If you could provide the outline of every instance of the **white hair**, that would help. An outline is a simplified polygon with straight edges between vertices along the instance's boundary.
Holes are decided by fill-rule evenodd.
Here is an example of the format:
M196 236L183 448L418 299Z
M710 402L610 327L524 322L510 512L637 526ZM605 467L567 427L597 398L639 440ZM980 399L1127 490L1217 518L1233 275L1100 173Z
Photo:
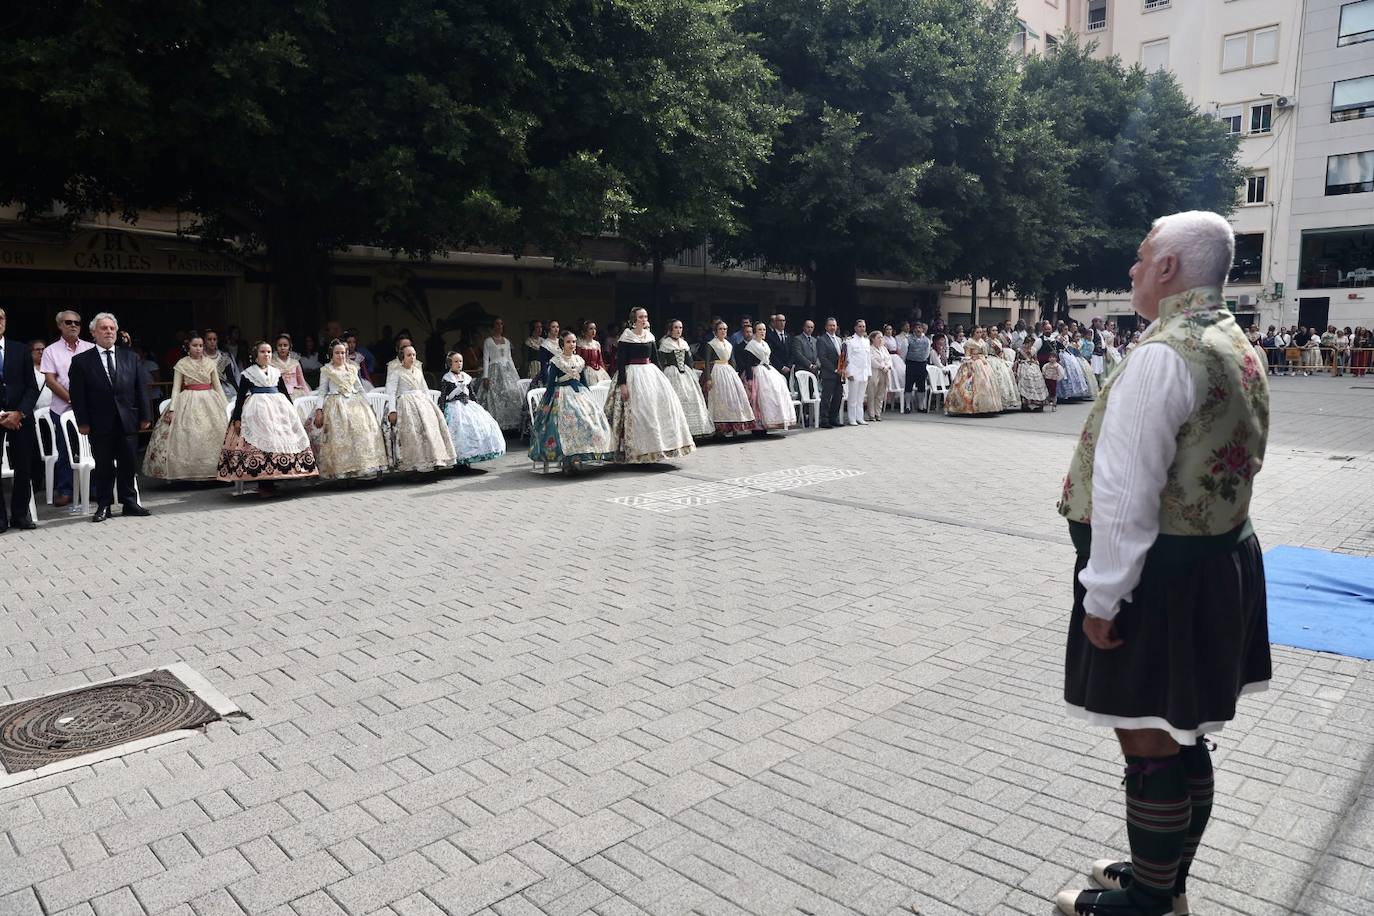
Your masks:
M97 326L101 321L107 319L114 323L117 331L118 327L118 320L112 313L106 312L100 312L94 316L89 325L90 333L94 333Z
M63 309L56 314L54 321L60 323L65 315L74 315L79 320L80 316L78 312L72 309Z
M1215 212L1194 210L1170 214L1154 221L1151 231L1156 256L1173 255L1178 262L1180 282L1187 288L1224 285L1231 269L1235 245L1233 228L1225 218Z

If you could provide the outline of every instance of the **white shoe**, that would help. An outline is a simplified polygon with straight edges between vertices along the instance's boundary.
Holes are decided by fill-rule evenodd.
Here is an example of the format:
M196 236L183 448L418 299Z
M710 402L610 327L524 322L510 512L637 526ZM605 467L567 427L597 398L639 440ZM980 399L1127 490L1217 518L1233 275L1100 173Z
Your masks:
M1122 886L1121 877L1129 866L1127 862L1109 859L1100 859L1093 862L1091 868L1091 879L1102 888L1110 890L1120 890ZM1191 912L1186 894L1173 897L1173 916L1190 916Z

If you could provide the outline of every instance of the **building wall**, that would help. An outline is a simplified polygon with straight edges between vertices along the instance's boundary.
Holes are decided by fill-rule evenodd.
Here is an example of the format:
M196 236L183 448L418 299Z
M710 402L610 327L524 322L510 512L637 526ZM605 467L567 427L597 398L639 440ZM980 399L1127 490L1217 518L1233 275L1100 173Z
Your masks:
M1374 326L1374 283L1338 285L1299 290L1300 253L1303 230L1359 226L1374 234L1374 192L1326 196L1327 156L1351 152L1374 151L1374 116L1331 123L1332 85L1334 81L1374 75L1374 41L1337 46L1338 26L1342 0L1307 0L1301 76L1296 113L1298 132L1293 173L1292 229L1285 252L1285 271L1292 280L1286 298L1286 323L1296 322L1302 299L1329 298L1328 322L1340 326ZM1374 262L1363 266L1374 269Z

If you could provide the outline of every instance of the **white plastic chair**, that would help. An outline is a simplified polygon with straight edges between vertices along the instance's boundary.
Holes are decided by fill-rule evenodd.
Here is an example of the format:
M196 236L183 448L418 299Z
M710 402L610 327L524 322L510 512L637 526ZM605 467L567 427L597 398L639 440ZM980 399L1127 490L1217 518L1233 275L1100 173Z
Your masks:
M168 398L161 401L158 406L155 418L160 419L162 415L166 412L171 403L171 399Z
M54 498L54 488L55 466L58 459L58 453L56 449L56 432L49 407L35 408L34 416L35 422L35 431L40 456L44 464L46 499L47 505L52 505Z
M949 385L945 371L942 367L927 365L926 369L928 377L929 396L928 409L933 407L934 399L938 396L941 402L942 409L944 407Z
M87 435L80 434L73 411L69 410L61 415L62 434L66 437L70 462L74 477L74 494L78 511L89 509L91 494L92 474L95 464Z
M385 423L388 412L388 398L385 390L374 390L366 394L367 401L377 419L380 424Z
M315 395L306 395L297 399L294 404L298 414L301 418L303 423L310 422L313 418L314 413L322 406L322 399Z
M11 479L15 476L9 462L8 451L11 440L8 436L3 439L3 448L0 448L0 478ZM29 518L36 522L37 518L35 499L31 488L29 504Z
M527 406L528 419L530 426L530 435L532 438L535 414L542 399L545 392L545 388L541 387L539 388L532 388L527 391L525 395Z
M805 408L809 407L812 413L813 427L819 427L820 407L820 390L819 381L813 373L805 370L795 370L792 374L792 385L797 397L795 401L799 406L799 413L801 417L802 426L805 427Z

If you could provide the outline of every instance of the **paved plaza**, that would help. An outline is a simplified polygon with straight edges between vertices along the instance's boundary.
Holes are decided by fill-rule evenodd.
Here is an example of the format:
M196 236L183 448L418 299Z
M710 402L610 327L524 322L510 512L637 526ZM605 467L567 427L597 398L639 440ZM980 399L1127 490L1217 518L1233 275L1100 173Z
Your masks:
M210 724L203 735L0 791L0 914L353 914L527 916L674 914L1044 914L1093 859L1126 851L1119 759L1110 732L1079 726L1062 712L1060 678L1073 551L1053 504L1087 405L980 420L901 415L868 427L707 446L676 465L540 477L517 452L482 473L303 491L270 504L215 489L144 486L153 518L96 524L45 508L39 532L5 534L0 622L0 701L35 696L174 662L187 663L252 717ZM1216 739L1218 804L1189 886L1197 914L1374 914L1374 663L1276 646L1272 689L1242 700L1239 718ZM1374 555L1374 379L1274 379L1272 436L1253 511L1261 541Z

